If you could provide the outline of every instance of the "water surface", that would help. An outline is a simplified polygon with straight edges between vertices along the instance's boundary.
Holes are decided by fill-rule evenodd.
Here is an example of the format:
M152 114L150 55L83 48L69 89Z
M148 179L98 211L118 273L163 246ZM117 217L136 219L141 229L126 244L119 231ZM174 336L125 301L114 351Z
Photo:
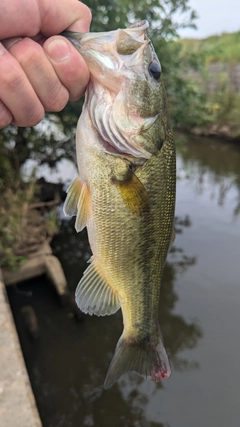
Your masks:
M44 277L24 284L17 290L11 287L9 294L33 388L44 427L79 427L83 426L118 427L239 427L240 417L239 367L240 341L240 250L240 147L211 140L192 138L178 145L178 171L176 221L177 234L173 249L168 258L162 283L159 318L164 340L172 366L172 377L157 384L145 380L133 373L125 375L107 391L103 390L102 385L118 339L122 330L122 320L120 311L113 316L101 318L86 315L83 322L76 322L70 308L61 306L55 292ZM54 251L61 260L67 277L70 289L74 290L86 266L90 253L85 232L76 235L72 222L63 221L60 235L54 240ZM21 313L21 306L31 304L36 311L41 331L39 340L32 342L25 329Z

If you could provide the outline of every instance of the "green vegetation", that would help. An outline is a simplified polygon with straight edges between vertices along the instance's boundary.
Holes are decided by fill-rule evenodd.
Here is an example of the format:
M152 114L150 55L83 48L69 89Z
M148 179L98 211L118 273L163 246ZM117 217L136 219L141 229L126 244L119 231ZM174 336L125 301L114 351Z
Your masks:
M240 61L240 32L211 37L204 40L178 40L178 29L185 27L193 27L196 16L189 6L189 0L152 0L88 0L84 2L91 8L93 17L91 31L105 31L127 26L131 22L144 18L148 19L150 26L148 34L153 43L161 63L173 125L174 127L188 129L197 128L203 133L221 134L240 138L240 127L239 120L240 96L233 83L232 72ZM57 229L57 221L55 210L50 208L46 209L39 205L39 192L34 176L26 183L22 174L22 167L28 159L35 160L38 165L47 164L53 168L63 157L75 161L75 133L76 123L81 111L82 101L69 103L63 111L58 114L48 114L42 124L33 128L17 128L12 125L0 132L0 181L1 197L0 220L0 265L15 269L23 260L28 250L33 250L41 241L40 237L50 238Z
M38 165L47 164L53 168L62 157L75 161L75 145L74 138L76 123L81 111L82 101L74 103L69 103L65 109L57 115L46 114L46 118L40 126L22 129L11 126L0 132L0 181L1 197L0 220L0 266L11 268L17 268L29 252L35 249L42 240L51 236L56 230L56 216L53 209L44 209L39 202L38 189L34 176L26 183L22 174L22 168L25 162L29 159L35 160ZM92 9L93 21L90 31L105 31L128 26L129 23L146 18L150 23L149 35L153 41L163 66L172 99L176 98L175 90L181 90L184 97L184 93L181 87L185 83L181 75L181 68L178 59L178 47L173 45L170 41L177 38L177 31L183 27L194 26L195 13L188 5L189 0L164 0L159 4L159 0L100 0L98 1L88 0L84 2ZM177 84L171 83L172 79L177 79Z
M240 83L239 79L240 61L240 32L218 35L201 40L191 39L179 40L175 42L178 46L180 50L179 58L188 65L185 76L186 86L193 84L196 94L195 103L190 100L191 108L186 122L179 117L177 123L178 127L192 128L197 127L199 132L205 134L210 134L227 138L240 138L240 125L239 120L240 98ZM195 108L196 102L198 106L197 115ZM199 101L203 106L199 109Z
M52 209L48 211L44 208L44 204L38 201L37 194L37 188L35 180L33 179L27 183L19 182L8 186L2 194L0 210L0 267L11 269L17 269L26 259L26 255L37 250L41 244L43 244L46 239L50 239L58 231L56 211Z
M58 231L58 221L56 213L56 206L59 202L59 200L49 206L39 201L39 189L36 180L36 171L33 172L31 177L26 180L22 173L22 167L27 159L32 159L38 162L39 165L45 163L52 165L62 158L64 150L62 149L63 139L67 148L70 137L66 136L59 141L54 135L54 126L51 131L45 126L44 132L39 127L31 128L17 128L12 125L0 132L0 187L1 193L0 216L0 267L4 268L15 269L25 261L27 255L36 250L46 239L50 239ZM69 152L69 158L73 154L73 150ZM58 128L58 137L60 132Z
M197 54L204 54L208 64L218 62L227 63L232 65L240 63L240 31L232 33L224 33L220 35L212 36L205 39L184 39L178 40L183 49L184 54L189 51L193 52Z

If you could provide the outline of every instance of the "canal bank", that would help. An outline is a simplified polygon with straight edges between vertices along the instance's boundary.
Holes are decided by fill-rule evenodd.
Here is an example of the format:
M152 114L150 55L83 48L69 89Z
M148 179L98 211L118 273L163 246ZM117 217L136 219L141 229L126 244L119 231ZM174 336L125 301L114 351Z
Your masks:
M19 341L11 311L2 275L0 270L0 367L0 425L3 427L41 427L42 425L36 405L22 353Z

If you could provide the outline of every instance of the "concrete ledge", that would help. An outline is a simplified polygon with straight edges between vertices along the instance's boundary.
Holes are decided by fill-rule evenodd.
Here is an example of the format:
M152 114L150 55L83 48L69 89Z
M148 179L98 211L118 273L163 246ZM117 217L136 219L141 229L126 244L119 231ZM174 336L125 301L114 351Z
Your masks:
M1 273L0 270L0 426L5 427L43 427L39 415L25 365L13 319Z
M4 281L6 286L15 284L41 275L46 274L53 284L61 300L64 302L65 298L68 294L68 290L66 278L61 265L59 261L56 257L52 255L52 251L50 245L46 242L39 250L29 255L27 261L16 271L9 271L5 269L2 270Z

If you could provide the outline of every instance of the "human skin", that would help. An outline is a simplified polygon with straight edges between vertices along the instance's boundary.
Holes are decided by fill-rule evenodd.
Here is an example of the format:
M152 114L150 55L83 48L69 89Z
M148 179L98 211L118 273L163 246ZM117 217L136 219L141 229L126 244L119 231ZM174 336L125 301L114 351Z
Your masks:
M64 30L83 32L89 31L91 19L91 13L88 7L77 0L1 0L0 9L0 130L11 123L17 126L34 126L42 120L46 111L55 112L62 110L69 100L74 101L80 98L84 93L89 77L89 72L84 60L68 40L58 35Z

